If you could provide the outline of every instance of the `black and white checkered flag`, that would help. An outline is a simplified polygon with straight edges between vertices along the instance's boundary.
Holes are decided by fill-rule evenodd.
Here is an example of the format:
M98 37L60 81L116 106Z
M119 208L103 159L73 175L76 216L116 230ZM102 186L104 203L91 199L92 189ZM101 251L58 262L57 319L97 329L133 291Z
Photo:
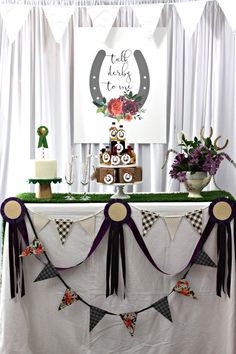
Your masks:
M90 308L90 330L91 332L93 328L99 323L106 313L106 312L96 307L92 306Z
M143 234L143 238L151 228L153 225L157 220L159 216L159 214L146 210L141 210L142 218Z
M192 225L199 234L203 233L202 232L202 209L198 210L194 210L196 211L186 213L185 215L187 219Z
M168 300L166 295L165 297L159 300L151 306L153 307L165 317L170 321L172 322L172 318L170 310Z
M69 219L55 219L56 226L60 237L60 239L63 245L64 245L65 242L69 232L72 224L73 224L73 221Z
M215 267L215 268L217 267L215 263L213 261L204 250L201 250L198 254L198 255L195 261L193 262L196 264L202 265L205 266Z
M52 278L57 276L58 273L57 272L53 265L49 262L43 269L39 274L35 280L33 281L35 282Z

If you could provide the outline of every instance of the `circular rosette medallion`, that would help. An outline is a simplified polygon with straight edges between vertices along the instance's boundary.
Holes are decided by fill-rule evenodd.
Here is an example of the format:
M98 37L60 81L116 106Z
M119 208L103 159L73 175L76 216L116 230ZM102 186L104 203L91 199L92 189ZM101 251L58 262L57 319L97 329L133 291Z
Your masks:
M130 164L131 160L131 158L129 154L126 153L122 155L121 159L122 163L126 165L129 164Z
M133 181L133 177L132 174L131 174L127 172L125 174L124 172L123 178L126 183L131 183Z
M4 220L12 224L18 223L22 221L24 218L26 211L25 205L24 204L21 200L17 198L12 197L7 199L2 203L1 208L1 214Z
M113 155L111 158L111 164L115 166L119 165L120 163L120 157L116 155Z
M209 207L209 214L212 219L217 223L220 224L229 223L236 215L236 207L234 202L227 198L219 198L215 200L214 200Z
M104 213L105 217L110 219L111 221L121 223L126 223L129 218L130 218L131 214L131 209L129 205L124 201L119 199L115 199L115 200L110 201L105 207Z
M126 135L124 130L122 129L120 129L117 134L117 138L121 141L125 140L126 139Z
M103 156L102 154L102 159L104 163L109 163L110 161L110 154L108 152L104 152Z
M104 178L104 183L108 184L112 184L114 182L114 178L112 174L106 174Z

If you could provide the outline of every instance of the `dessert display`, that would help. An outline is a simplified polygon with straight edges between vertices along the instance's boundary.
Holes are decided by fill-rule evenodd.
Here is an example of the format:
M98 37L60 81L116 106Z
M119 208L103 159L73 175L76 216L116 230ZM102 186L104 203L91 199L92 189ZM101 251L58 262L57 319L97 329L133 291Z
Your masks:
M126 184L131 183L142 182L142 169L140 166L136 166L136 155L131 145L126 145L126 133L122 124L117 127L115 122L113 122L109 130L109 139L110 141L108 145L101 149L99 156L99 162L100 166L96 168L95 174L97 182L104 183L109 185L115 183Z

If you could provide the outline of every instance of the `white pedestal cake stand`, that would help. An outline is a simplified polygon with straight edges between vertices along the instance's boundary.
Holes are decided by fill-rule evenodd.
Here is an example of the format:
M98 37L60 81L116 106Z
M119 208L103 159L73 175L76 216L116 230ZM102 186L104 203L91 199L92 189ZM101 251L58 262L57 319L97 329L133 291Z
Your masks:
M113 184L116 188L116 192L111 197L111 199L129 199L130 197L130 195L129 195L124 192L124 187L128 185L133 185L142 183L142 181L138 181L140 182L128 183L113 183L112 186Z

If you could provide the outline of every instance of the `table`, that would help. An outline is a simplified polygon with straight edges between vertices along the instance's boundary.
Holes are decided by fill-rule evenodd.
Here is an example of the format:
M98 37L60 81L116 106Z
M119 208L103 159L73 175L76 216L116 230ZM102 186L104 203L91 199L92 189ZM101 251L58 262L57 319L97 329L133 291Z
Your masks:
M230 298L216 296L216 268L194 265L187 277L197 296L197 300L173 292L168 298L173 324L153 308L138 314L134 337L131 337L119 316L105 315L93 330L89 333L89 307L79 301L60 311L57 310L65 290L63 284L55 278L33 283L43 267L42 263L33 256L25 258L24 263L26 294L23 298L10 300L8 268L8 241L4 245L1 311L1 318L3 329L0 344L0 353L5 354L109 354L114 353L137 354L236 354L235 332L236 328L235 289L235 263L232 272L232 293ZM144 256L127 226L124 226L127 269L127 287L125 300L122 295L105 298L105 278L107 237L103 240L93 255L81 265L61 273L66 282L88 303L101 309L119 314L144 308L168 294L180 276L167 276L157 271ZM193 249L199 239L199 235L184 216L172 242L162 218L156 222L144 239L147 246L156 263L166 272L175 273L186 265ZM88 253L93 241L92 237L77 223L73 224L70 235L64 246L60 242L54 222L50 221L42 230L39 235L47 250L49 257L55 266L66 267L74 265L82 261ZM95 234L98 230L104 218L103 211L105 204L100 203L80 204L34 204L26 203L32 217L34 212L50 218L69 216L76 220L95 214ZM141 209L155 211L163 215L180 215L193 210L203 208L203 226L205 226L208 216L208 202L192 203L130 203L133 217L140 231L142 230ZM215 228L203 248L215 263L217 260L216 235ZM30 239L33 239L33 234L29 227Z

